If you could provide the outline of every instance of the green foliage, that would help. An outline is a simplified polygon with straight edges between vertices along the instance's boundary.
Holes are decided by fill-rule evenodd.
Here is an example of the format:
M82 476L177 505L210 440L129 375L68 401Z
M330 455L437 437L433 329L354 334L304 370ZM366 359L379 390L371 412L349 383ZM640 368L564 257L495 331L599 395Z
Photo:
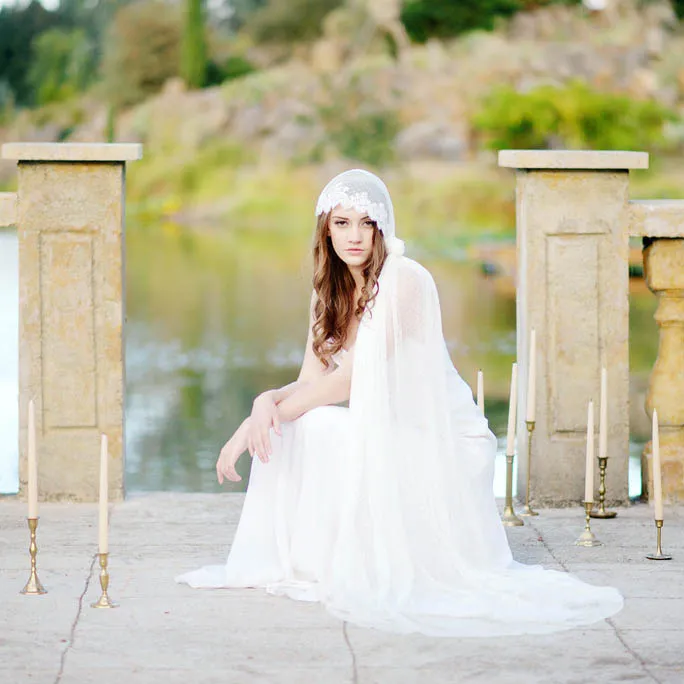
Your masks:
M578 4L582 0L457 0L407 0L402 9L401 19L411 39L417 42L425 42L429 37L449 38L474 29L493 30L496 17L509 17L518 12L549 4Z
M181 16L167 4L158 0L133 3L118 11L106 40L103 68L104 87L110 103L118 107L127 106L137 103L159 90L167 79L179 75L181 35Z
M38 1L21 8L0 8L0 81L4 83L3 89L11 95L12 101L21 107L34 104L32 87L27 78L31 61L31 52L28 48L36 37L44 31L59 26L59 21L53 13L46 11ZM6 98L10 97L7 93Z
M42 33L33 41L32 48L33 57L26 80L34 90L34 101L39 105L66 100L85 89L90 78L91 46L84 31L80 29L68 30L53 28Z
M483 135L488 146L493 149L510 148L542 149L552 147L603 149L646 149L664 146L663 130L665 123L677 119L676 115L656 102L635 100L626 96L595 91L582 82L575 81L564 87L541 86L526 93L519 93L508 86L496 88L485 100L481 111L474 117L473 124Z
M249 61L242 56L236 55L229 57L220 64L213 60L210 60L207 71L207 80L206 85L210 86L219 84L227 81L241 78L256 71L256 67Z
M204 0L185 0L185 9L183 31L181 72L186 84L193 88L201 88L206 84L208 62L207 57L207 47L204 22Z
M310 41L320 36L323 19L328 13L342 5L344 0L269 0L266 6L249 16L245 26L246 31L252 35L257 42L290 44Z
M349 117L341 116L339 111L335 112L336 116L327 115L328 125L328 138L343 157L355 160L375 166L383 166L394 160L394 141L399 131L399 125L396 113L390 110L377 109Z

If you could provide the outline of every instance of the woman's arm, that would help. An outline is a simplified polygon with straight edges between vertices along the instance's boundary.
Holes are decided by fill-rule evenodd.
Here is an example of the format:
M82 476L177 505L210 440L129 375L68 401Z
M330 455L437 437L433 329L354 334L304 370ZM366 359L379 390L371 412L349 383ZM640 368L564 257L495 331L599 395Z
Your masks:
M252 409L250 425L248 431L248 447L251 454L257 454L263 461L267 461L271 451L269 432L271 427L275 428L276 433L280 434L280 406L297 392L301 392L312 383L330 375L333 371L332 367L326 368L321 360L313 353L313 328L316 294L314 290L311 296L307 339L302 366L297 380L282 387L266 391L255 398Z
M262 393L270 396L276 404L279 404L285 399L292 395L295 391L302 388L310 381L321 378L333 371L331 367L326 368L320 359L313 353L313 334L314 310L316 299L316 294L314 290L311 295L310 304L309 321L307 338L304 357L297 380L290 383L280 388L275 388L266 392Z
M293 421L308 411L319 406L339 403L349 399L351 386L351 373L353 366L353 358L354 350L353 348L346 353L340 366L332 372L308 382L297 388L277 406L281 422Z

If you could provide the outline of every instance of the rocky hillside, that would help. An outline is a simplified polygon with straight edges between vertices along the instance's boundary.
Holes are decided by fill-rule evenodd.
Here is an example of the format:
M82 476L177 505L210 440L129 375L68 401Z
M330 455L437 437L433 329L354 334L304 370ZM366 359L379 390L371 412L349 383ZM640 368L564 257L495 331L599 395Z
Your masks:
M144 142L145 159L131 177L133 201L157 194L174 196L172 205L215 200L235 176L220 175L214 186L206 181L216 167L237 169L248 166L261 169L284 164L310 167L343 159L354 159L371 166L388 168L409 164L468 162L470 167L480 161L491 167L492 153L485 150L472 121L484 98L496 85L507 84L523 93L543 84L562 85L578 79L601 91L625 94L637 100L653 100L681 114L684 110L684 33L666 2L643 5L636 0L623 0L611 14L591 14L582 8L557 5L516 16L493 32L475 32L449 42L432 41L423 46L409 46L397 60L376 46L357 54L340 25L327 26L324 37L290 61L204 91L186 91L179 81L169 81L160 94L120 114L116 123L116 140ZM103 140L106 132L106 111L99 103L86 99L68 108L25 113L0 132L0 140ZM0 184L11 185L12 165L0 165ZM667 136L684 143L681 125L669 125Z

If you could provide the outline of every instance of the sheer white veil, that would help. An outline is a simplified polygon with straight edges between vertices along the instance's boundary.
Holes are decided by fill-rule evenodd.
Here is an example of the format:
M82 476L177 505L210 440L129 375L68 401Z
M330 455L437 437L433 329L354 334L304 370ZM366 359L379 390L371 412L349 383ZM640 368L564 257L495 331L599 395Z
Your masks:
M388 189L382 180L374 174L362 169L353 169L344 172L331 179L320 194L316 207L316 216L330 211L339 205L347 209L353 208L360 212L367 212L370 218L376 221L383 235L389 254L403 255L404 251L404 242L396 237L394 210Z

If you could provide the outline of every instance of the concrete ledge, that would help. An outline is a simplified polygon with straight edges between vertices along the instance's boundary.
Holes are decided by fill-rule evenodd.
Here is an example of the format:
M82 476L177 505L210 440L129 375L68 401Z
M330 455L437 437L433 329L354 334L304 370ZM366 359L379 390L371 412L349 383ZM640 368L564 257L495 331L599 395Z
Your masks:
M17 217L17 197L16 193L0 193L0 227L16 225Z
M630 236L651 237L684 238L684 200L634 200L629 202L629 232Z
M142 144L136 143L58 143L16 142L3 144L0 152L0 156L4 159L12 159L20 161L47 161L93 162L134 161L142 158Z
M586 151L564 150L499 150L498 161L500 167L523 169L547 169L584 170L588 169L605 170L648 169L649 153L629 151Z

